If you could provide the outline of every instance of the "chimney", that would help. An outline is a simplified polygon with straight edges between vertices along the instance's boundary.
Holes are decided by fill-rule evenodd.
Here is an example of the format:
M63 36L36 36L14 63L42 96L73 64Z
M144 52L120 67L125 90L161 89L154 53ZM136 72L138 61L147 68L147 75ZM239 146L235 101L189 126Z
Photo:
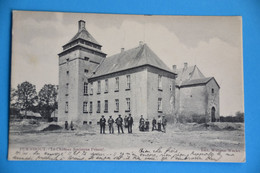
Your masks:
M143 41L139 41L139 46L142 46L143 45Z
M121 53L124 52L124 48L121 48Z
M172 65L172 70L175 72L177 69L177 65Z
M186 61L184 64L184 70L186 70L188 66L188 63Z
M79 32L84 29L85 29L85 21L84 20L80 20L79 22L78 20L78 32Z

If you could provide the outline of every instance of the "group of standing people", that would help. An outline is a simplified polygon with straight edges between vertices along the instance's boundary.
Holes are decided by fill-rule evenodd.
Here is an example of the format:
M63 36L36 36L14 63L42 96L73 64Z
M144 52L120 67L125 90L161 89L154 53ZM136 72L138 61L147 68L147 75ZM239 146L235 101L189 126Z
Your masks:
M158 119L153 118L152 123L152 131L156 130L159 131L166 133L166 129L167 121L166 117L163 115L158 115ZM141 114L141 117L139 121L139 130L142 131L149 131L149 125L150 123L148 119L145 120Z
M153 117L152 124L152 131L156 130L161 131L165 133L166 133L166 129L167 121L166 117L163 115L162 116L158 115L158 119L157 120L154 118Z
M108 118L107 122L109 129L109 133L112 134L114 133L114 122L117 126L118 132L119 134L121 130L121 133L124 133L123 126L124 123L126 125L124 126L128 129L128 133L132 133L133 119L130 113L129 115L124 118L124 121L123 119L120 114L119 116L118 114L118 116L115 121L112 117L113 116L109 116L109 120ZM99 122L100 126L100 134L105 134L106 120L104 117L104 115L103 114Z
M102 115L99 122L100 126L100 134L105 134L105 130L106 124L107 123L107 124L109 128L109 133L112 134L114 133L114 122L116 125L118 130L118 134L120 133L124 133L123 125L128 131L128 133L132 133L133 121L131 114L127 115L124 118L124 120L119 114L115 121L112 117L113 116L109 116L109 119L106 121L104 115ZM167 121L166 117L163 115L158 115L158 119L153 118L152 123L152 131L156 130L162 132L166 133L166 129ZM141 117L139 121L139 130L142 131L149 131L149 127L150 123L148 119L144 120L143 115L141 115Z
M68 121L65 121L65 129L67 130L72 129L70 130L75 130L73 122L71 120L70 127Z

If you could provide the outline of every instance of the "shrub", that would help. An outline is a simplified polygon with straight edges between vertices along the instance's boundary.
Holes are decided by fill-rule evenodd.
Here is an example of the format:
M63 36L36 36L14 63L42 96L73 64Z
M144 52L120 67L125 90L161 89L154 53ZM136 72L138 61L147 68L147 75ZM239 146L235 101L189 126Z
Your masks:
M195 122L201 124L201 123L205 123L206 122L206 118L205 115L203 115L193 114L192 117L192 122Z

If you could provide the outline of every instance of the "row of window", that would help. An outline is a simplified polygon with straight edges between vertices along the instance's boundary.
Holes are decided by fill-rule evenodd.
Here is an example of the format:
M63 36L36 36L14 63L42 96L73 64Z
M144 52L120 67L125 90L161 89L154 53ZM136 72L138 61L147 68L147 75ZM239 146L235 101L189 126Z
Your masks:
M90 93L88 93L88 83L86 82L84 82L84 87L83 91L84 95L88 95L88 94L92 95L93 93L93 83L90 83ZM126 75L126 90L130 90L131 88L131 77L130 75ZM158 90L162 91L162 76L160 75L158 75ZM118 92L119 90L119 77L116 77L115 80L115 90L113 91ZM108 93L109 88L108 79L105 79L105 89L104 93ZM97 94L100 94L101 92L101 81L97 81ZM170 90L172 90L171 87Z
M87 90L89 90L88 87L89 84L86 82L84 82L83 91L84 95L88 95L88 94L92 95L93 93L93 83L94 82L90 83L90 91ZM131 80L130 75L127 75L126 78L126 90L130 90L131 88ZM119 77L116 77L115 80L115 90L113 91L118 92L119 90ZM109 89L109 86L108 79L105 79L105 88L104 93L108 93ZM101 81L97 81L97 94L100 94L101 92ZM91 93L88 93L89 92Z
M84 82L83 87L83 94L85 95L89 95L87 94L93 95L93 82L90 83ZM131 88L131 77L130 75L126 75L126 89L124 90L130 90ZM115 81L114 91L117 92L119 91L119 77L117 77L116 76ZM160 75L158 75L158 90L161 91L162 91L162 76ZM104 93L108 93L109 89L109 84L108 79L105 79L105 86ZM97 94L100 94L101 92L101 81L97 81ZM68 96L69 88L69 83L66 83L66 94L64 95ZM85 74L88 73L88 70L85 69ZM170 85L170 91L172 91L172 85ZM67 74L69 74L69 71L67 71ZM89 84L90 86L90 92L89 89Z
M93 113L93 103L94 102L90 101L88 106L88 102L83 102L83 113ZM125 112L130 112L131 110L131 105L130 98L126 98L126 108ZM158 112L162 112L162 98L158 98ZM115 108L114 112L119 112L119 99L115 99ZM105 103L104 106L104 113L108 113L108 109L109 105L108 104L108 100L105 100L104 103ZM97 108L96 113L101 113L101 101L97 101ZM66 102L65 105L65 113L68 113L68 102Z

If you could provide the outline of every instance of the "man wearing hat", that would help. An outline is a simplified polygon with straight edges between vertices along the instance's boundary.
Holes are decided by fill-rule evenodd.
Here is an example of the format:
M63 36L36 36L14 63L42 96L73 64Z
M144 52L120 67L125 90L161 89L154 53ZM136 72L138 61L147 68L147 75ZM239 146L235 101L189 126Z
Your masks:
M105 120L104 116L103 114L99 122L100 124L100 134L105 134L105 130L106 118Z
M113 120L112 116L109 116L108 122L109 128L109 133L111 134L112 133L113 135L114 131L113 125L114 123L114 118Z
M130 113L127 119L128 125L128 133L132 133L133 117L132 119L131 115Z
M116 122L118 129L118 133L120 133L120 128L121 130L121 132L124 133L122 125L123 125L123 118L122 120L121 115L118 115L118 119L117 117Z
M153 132L156 128L156 124L157 124L155 117L154 117L152 121L152 130Z

